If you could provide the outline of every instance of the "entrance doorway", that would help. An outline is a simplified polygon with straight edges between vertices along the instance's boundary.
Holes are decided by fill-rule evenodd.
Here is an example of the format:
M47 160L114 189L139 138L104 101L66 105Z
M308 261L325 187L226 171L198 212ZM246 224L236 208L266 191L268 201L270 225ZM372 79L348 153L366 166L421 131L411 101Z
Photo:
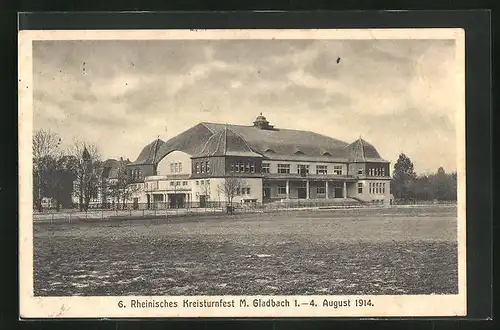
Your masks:
M269 187L264 187L263 190L263 200L269 200L271 196L271 191Z
M201 195L199 196L200 202L200 207L202 208L206 207L207 203L207 196L205 195Z
M297 188L298 192L298 198L301 199L306 199L307 197L307 188L303 187L299 187Z
M185 194L170 194L168 195L169 199L169 207L172 208L184 208L185 200Z
M342 198L343 196L343 188L339 187L335 187L334 190L334 198Z

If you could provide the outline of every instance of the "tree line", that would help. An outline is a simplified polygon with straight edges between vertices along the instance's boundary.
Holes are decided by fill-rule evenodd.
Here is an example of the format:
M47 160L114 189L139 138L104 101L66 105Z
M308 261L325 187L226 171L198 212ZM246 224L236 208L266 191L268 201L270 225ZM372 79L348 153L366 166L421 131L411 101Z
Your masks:
M449 201L457 201L457 172L446 173L444 167L439 167L435 173L429 175L425 174L417 175L414 169L413 163L408 156L402 153L395 164L391 184L391 191L396 201L428 200Z
M61 148L62 141L58 134L48 130L37 130L33 136L33 192L34 208L41 212L43 208L43 197L48 198L54 201L54 206L57 210L61 208L74 208L73 197L77 199L78 208L82 211L87 210L91 201L101 197L103 204L109 198L125 201L126 197L130 194L126 172L126 163L120 162L116 180L111 184L107 181L106 162L102 161L99 149L95 144L80 140L74 140L71 146L67 148Z

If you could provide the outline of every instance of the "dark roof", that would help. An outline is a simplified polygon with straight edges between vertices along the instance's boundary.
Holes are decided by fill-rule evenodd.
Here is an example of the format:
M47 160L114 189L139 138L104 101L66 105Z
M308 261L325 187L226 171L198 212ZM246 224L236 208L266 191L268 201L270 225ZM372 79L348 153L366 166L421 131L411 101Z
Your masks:
M364 161L385 162L372 145L361 139L349 144L343 141L312 132L268 127L264 129L257 126L248 126L203 122L164 142L158 139L146 146L137 159L131 165L146 164L156 164L166 155L173 151L182 151L194 157L200 157L226 155L262 157L273 160L286 160L324 162L346 161Z
M230 130L226 127L225 128L212 135L205 144L202 150L199 154L195 155L196 157L219 156L226 156L224 155L237 156L262 157L261 155L254 152L245 141L241 136L237 135L234 131Z
M120 169L122 171L126 171L126 165L130 163L131 162L127 160L123 160L107 159L103 164L102 176L107 179L115 179L119 178Z
M157 158L158 152L160 148L165 142L160 139L157 139L152 142L143 148L143 149L136 160L129 165L150 164L155 164L159 159Z
M281 159L284 157L305 157L304 161L309 157L313 158L322 157L328 158L322 155L327 152L333 155L327 159L346 160L345 149L348 143L316 133L305 131L286 129L263 129L253 126L229 125L210 123L202 123L216 134L225 127L241 137L250 147L253 151L263 155L267 158L272 159Z
M359 139L350 144L347 148L348 160L354 162L386 162L381 157L373 145L364 140L360 137Z

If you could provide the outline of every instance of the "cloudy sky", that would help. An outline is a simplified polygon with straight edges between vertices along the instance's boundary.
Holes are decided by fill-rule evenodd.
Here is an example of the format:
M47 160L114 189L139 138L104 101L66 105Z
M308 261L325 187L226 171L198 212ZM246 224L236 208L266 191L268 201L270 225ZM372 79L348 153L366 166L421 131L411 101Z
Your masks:
M454 40L159 40L149 41L37 41L33 42L34 76L34 129L49 129L58 133L67 146L77 137L99 144L103 158L123 157L135 160L142 148L159 136L165 140L203 121L249 125L261 111L275 127L310 130L351 143L360 136L375 146L383 157L394 163L402 151L413 160L417 172L434 172L441 165L448 171L456 171L456 149L455 124L456 106Z

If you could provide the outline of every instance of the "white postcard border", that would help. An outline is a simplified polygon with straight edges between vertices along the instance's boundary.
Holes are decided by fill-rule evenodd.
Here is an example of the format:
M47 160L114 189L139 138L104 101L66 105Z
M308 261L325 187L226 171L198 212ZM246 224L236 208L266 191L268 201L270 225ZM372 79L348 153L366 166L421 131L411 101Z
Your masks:
M328 30L145 30L23 31L19 31L19 115L19 233L20 317L25 318L70 318L93 317L99 318L164 317L352 317L466 316L466 279L465 158L465 33L462 29L332 29ZM178 297L33 297L33 257L32 172L33 84L32 40L108 40L237 39L375 39L454 39L456 43L456 81L459 93L456 99L457 117L457 191L458 219L457 223L458 255L458 275L459 293L455 295L337 296L224 296L218 297L196 296ZM234 301L236 307L207 308L185 307L130 308L130 302L135 299L144 302L176 302L181 306L184 301L215 300ZM286 298L292 305L296 300L302 303L314 300L317 307L305 304L300 307L252 307L254 299L281 301ZM350 301L350 305L336 308L321 306L325 299L332 301ZM373 306L355 307L356 300L370 301ZM240 299L246 299L248 307L240 307Z

